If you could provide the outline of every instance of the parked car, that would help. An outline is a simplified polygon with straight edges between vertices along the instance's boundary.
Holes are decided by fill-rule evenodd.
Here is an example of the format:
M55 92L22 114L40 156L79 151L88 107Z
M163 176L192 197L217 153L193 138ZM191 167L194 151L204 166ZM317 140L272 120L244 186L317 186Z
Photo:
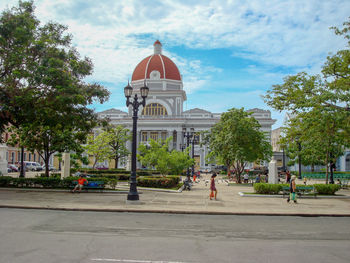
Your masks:
M43 169L43 168L39 163L35 162L31 162L25 161L24 163L27 171L42 171Z
M8 164L8 172L18 172L19 170L19 169L16 165L12 164Z
M50 165L49 166L49 171L57 171L57 170L54 166ZM45 163L42 167L43 171L47 170L45 168Z

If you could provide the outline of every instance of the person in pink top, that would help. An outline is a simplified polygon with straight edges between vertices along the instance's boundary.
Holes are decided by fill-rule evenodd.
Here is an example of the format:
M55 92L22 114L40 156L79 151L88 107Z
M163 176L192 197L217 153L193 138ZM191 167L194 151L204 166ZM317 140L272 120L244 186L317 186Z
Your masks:
M209 198L210 196L210 199L211 201L214 196L216 201L217 199L217 190L215 186L215 177L217 176L216 173L213 173L212 177L211 175L211 179L210 190L211 190L210 194ZM214 193L215 191L215 195Z

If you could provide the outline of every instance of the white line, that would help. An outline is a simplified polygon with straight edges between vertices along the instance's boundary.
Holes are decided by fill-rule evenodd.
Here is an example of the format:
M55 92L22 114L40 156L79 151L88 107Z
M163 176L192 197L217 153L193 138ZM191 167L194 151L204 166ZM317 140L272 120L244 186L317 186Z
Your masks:
M93 261L97 261L114 262L122 262L139 263L185 263L187 262L171 261L158 261L140 260L136 260L118 259L107 259L97 258L95 259L90 259Z

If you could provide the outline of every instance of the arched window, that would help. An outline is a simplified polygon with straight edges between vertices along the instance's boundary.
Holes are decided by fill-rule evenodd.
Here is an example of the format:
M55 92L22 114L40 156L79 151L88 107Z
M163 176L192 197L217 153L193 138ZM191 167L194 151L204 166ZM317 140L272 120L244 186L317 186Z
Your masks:
M142 115L151 116L168 116L167 111L165 107L158 103L151 103L147 105L146 105L142 112Z

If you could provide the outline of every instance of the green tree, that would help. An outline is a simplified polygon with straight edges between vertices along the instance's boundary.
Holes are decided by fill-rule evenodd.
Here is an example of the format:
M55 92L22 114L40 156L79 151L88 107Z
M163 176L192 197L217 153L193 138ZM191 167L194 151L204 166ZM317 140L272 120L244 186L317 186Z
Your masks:
M329 165L339 155L341 150L350 145L350 40L345 50L339 50L336 54L328 56L322 68L321 74L313 75L309 75L304 72L298 73L297 75L285 77L283 84L273 85L264 97L266 103L275 109L280 111L285 110L290 111L300 119L301 135L305 149L302 153L308 157L320 157L327 169L326 183L328 180L328 171ZM344 23L344 29L332 28L337 35L342 35L349 40L350 21ZM289 125L289 129L293 129L293 126L299 121L293 121L293 125ZM292 134L293 130L286 132Z
M9 124L14 126L22 144L31 151L35 150L42 154L47 168L46 172L48 176L48 161L54 151L60 152L80 149L80 143L85 141L86 136L97 123L97 117L92 109L86 107L96 100L102 103L108 98L109 92L103 87L95 83L91 84L84 82L84 78L92 73L93 65L89 58L80 59L79 53L72 47L70 35L65 33L67 27L53 22L42 25L35 16L33 2L25 2L19 1L19 6L3 12L0 18L0 100L2 116L0 123L0 129L4 130Z
M209 146L211 151L210 156L218 158L229 167L233 166L238 183L241 183L241 175L247 163L269 160L272 155L272 151L271 146L264 133L260 130L260 126L257 120L252 117L250 113L245 112L243 108L239 109L232 108L227 112L223 113L219 122L212 127L208 138Z
M294 161L299 161L298 157L301 156L301 162L305 165L312 165L321 164L326 165L326 183L328 183L328 179L329 165L335 162L336 158L342 155L347 140L343 128L344 118L346 118L345 114L339 114L335 108L324 108L315 108L308 112L304 112L297 114L294 118L289 121L288 127L284 129L285 133L285 137L281 141L283 145L285 145L288 150L288 154L292 159ZM301 146L300 151L298 146L299 142Z
M105 133L100 133L100 134L96 136L92 135L89 135L87 139L87 143L84 147L86 153L94 157L93 169L94 168L98 162L102 162L109 159L110 157L110 152L109 141Z
M350 40L346 49L338 51L335 55L328 56L326 61L322 68L321 74L313 75L308 75L305 71L293 76L288 76L284 78L284 83L279 85L273 85L264 97L267 104L280 111L285 110L294 112L298 111L307 111L316 106L336 109L339 112L350 112L350 49ZM346 39L350 39L349 33L350 25L350 21L344 23L344 29L333 28L336 34L343 35Z
M141 144L138 149L139 153L137 156L139 161L144 165L150 167L154 167L161 172L162 175L166 175L172 172L177 174L181 174L183 170L189 167L194 164L194 160L189 157L189 147L184 152L180 152L175 150L169 151L169 144L172 140L172 137L170 137L165 140L161 140L157 141L151 139L149 147L148 145Z
M127 148L126 146L126 142L130 140L131 140L131 135L129 130L121 125L119 125L115 127L113 126L109 126L107 127L105 132L104 133L107 138L110 149L110 159L113 159L115 162L115 168L118 168L118 165L119 159L128 156L130 153Z

